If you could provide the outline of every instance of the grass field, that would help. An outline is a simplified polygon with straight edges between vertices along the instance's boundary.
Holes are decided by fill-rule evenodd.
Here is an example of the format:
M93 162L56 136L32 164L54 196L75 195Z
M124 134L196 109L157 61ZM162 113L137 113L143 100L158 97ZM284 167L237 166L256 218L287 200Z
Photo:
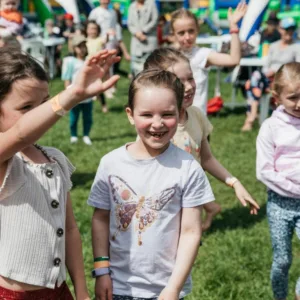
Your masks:
M192 294L186 299L191 300L263 300L272 299L269 277L271 262L271 247L265 211L266 203L266 191L264 186L255 179L255 144L258 128L249 133L240 133L244 118L244 108L234 111L224 110L219 116L210 118L214 128L211 138L211 145L213 153L232 173L242 181L249 191L257 200L262 207L258 216L250 216L247 209L242 207L236 199L232 190L213 178L209 177L216 199L223 207L222 214L217 217L210 231L203 235L203 245L200 249L193 271L194 288ZM107 115L101 112L99 103L94 103L94 125L91 133L92 147L87 146L81 142L75 145L70 145L69 138L68 117L64 118L41 139L40 144L53 146L62 150L70 159L76 167L76 171L72 177L74 185L72 192L73 206L78 225L82 236L85 267L89 290L92 296L94 283L90 275L93 263L93 257L91 247L91 224L92 210L86 203L98 164L103 155L127 142L134 140L136 136L134 129L128 122L124 112L124 106L127 100L127 90L130 82L126 77L122 77L118 84L118 91L115 98L109 102L110 111ZM294 261L290 273L289 299L293 299L295 283L300 272L300 253L299 240L293 239ZM63 83L57 79L51 82L51 93L54 94L63 89ZM225 100L230 101L230 86L222 83L222 93ZM210 77L210 96L213 96L214 78L213 72ZM124 70L129 65L123 65Z

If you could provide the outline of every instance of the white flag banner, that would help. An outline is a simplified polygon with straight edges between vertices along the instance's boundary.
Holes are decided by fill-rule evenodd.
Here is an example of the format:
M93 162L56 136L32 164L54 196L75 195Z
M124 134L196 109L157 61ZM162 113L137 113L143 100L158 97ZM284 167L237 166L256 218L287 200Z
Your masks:
M56 2L60 4L64 9L66 12L72 14L74 18L74 22L77 23L81 22L80 21L80 17L78 7L76 1L77 0L67 0L69 1L63 0L56 0Z

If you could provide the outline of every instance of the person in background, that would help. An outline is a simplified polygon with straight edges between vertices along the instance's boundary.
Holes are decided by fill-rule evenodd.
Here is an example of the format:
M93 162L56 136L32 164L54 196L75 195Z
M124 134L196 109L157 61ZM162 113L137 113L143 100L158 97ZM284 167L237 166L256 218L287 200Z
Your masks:
M69 56L64 58L63 62L62 75L61 77L64 83L66 89L70 86L84 65L84 62L88 54L85 37L75 35L72 40L74 56ZM80 114L82 111L83 123L83 142L87 145L93 145L89 135L92 125L92 98L88 98L81 102L70 110L70 126L71 136L70 140L71 144L77 143L78 141L77 127Z
M116 36L118 43L118 47L117 52L118 50L118 56L123 57L128 61L132 60L131 59L131 58L125 43L123 41L123 35L122 30L123 32L122 19L122 15L119 8L119 5L115 5L114 8L116 12L117 16L116 35ZM121 74L125 73L124 75L128 76L128 73L125 72L120 70L120 62L119 62L115 64L114 64L113 68L114 70L113 74Z
M130 4L128 15L128 28L131 34L131 45L130 49L131 53L132 67L133 75L137 75L141 71L143 70L143 65L145 61L152 51L156 49L158 45L157 40L157 33L156 31L158 19L158 11L154 0L137 0Z
M172 41L170 41L168 31L169 33L169 28L168 23L164 15L161 15L159 18L157 28L157 35L158 45L161 46L166 45L164 44L168 44Z
M105 42L104 38L100 36L101 30L100 26L94 21L93 20L89 20L86 25L85 31L87 36L86 43L87 48L88 52L88 57L90 57L94 55L105 47ZM107 114L108 110L106 103L104 94L101 94L97 96L96 95L96 99L99 99L100 102L102 107L102 112Z
M23 26L23 17L22 13L18 11L18 8L20 4L20 0L1 0L0 3L0 37L13 36L17 36L21 33Z
M88 18L89 20L93 20L100 26L101 30L101 35L106 41L106 49L110 50L113 49L117 49L118 45L116 36L117 16L115 10L109 8L110 0L99 0L100 6L92 10ZM109 99L113 98L114 93L116 89L113 87L106 91L105 94L106 98ZM113 66L109 71L108 77L113 75Z
M72 14L66 13L64 16L64 24L62 32L63 37L64 37L67 39L68 43L68 51L69 53L73 53L72 40L73 37L75 33L75 28L74 19Z
M244 131L252 131L253 124L257 117L259 102L263 94L268 92L270 85L275 73L283 64L295 61L300 63L300 45L295 41L294 36L296 28L296 22L292 17L282 19L279 25L280 40L270 45L266 63L262 71L258 70L254 71L250 79L246 82L247 100L248 105L246 118L243 126L241 130Z

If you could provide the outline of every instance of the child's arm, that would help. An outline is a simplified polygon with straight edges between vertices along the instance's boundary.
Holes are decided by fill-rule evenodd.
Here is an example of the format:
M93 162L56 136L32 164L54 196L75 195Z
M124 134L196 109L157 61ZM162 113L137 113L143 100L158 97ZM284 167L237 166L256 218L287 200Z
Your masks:
M190 208L182 208L181 222L181 226L179 242L177 253L175 266L171 276L167 285L161 293L158 300L172 300L179 299L179 294L191 270L197 255L200 243L201 235L201 213L200 206Z
M60 116L54 112L54 104L50 100L25 113L11 128L4 132L0 132L0 166L20 150L35 142L50 128L60 119ZM60 93L58 97L59 106L68 111L83 100L99 94L114 85L119 78L116 75L103 82L102 79L111 65L119 60L119 57L115 57L116 50L106 51L108 50L103 50L86 61L84 66L81 70L70 88Z
M205 170L213 176L219 180L225 183L226 179L232 177L232 176L220 163L214 156L211 151L207 139L204 139L201 144L201 153L200 151L201 159L201 164L204 170ZM240 182L241 181L236 181L233 185L236 195L239 200L243 206L246 206L248 201L250 208L250 214L257 214L257 210L259 209L259 205L256 202L251 196Z
M109 225L110 211L96 208L92 220L92 237L93 251L94 257L109 256ZM95 287L95 293L96 299L112 300L112 283L110 275L103 275L96 278Z
M72 281L74 288L77 300L86 300L90 299L88 293L85 277L84 270L84 265L82 251L82 245L80 235L75 219L73 212L71 200L69 192L67 197L66 218L66 265Z
M245 14L248 6L244 3L239 3L239 4L233 14L231 7L228 11L228 19L230 26L231 35L231 39L230 54L226 54L215 52L210 53L207 59L207 66L217 66L232 67L240 63L241 55L241 47L240 43L239 34L238 23Z

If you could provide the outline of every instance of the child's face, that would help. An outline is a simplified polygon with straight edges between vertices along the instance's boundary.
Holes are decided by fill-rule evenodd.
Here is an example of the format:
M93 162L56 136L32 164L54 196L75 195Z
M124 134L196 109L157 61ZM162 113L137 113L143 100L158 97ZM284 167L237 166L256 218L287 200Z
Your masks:
M96 24L90 23L89 25L88 23L87 30L87 37L92 38L97 38L99 36L99 32L98 27Z
M298 118L300 118L300 84L298 84L290 83L285 86L282 91L279 97L276 99L278 103L282 104L284 107L286 112L289 114Z
M87 56L88 52L87 47L85 42L82 43L78 45L79 46L74 47L74 50L76 57L85 58Z
M0 103L0 132L4 132L11 128L23 115L32 109L38 106L42 103L46 101L49 97L48 82L35 79L31 78L27 78L16 81L12 85L11 90Z
M14 11L18 9L19 4L19 0L2 0L0 1L1 5L0 3L1 10L10 11Z
M166 70L175 74L180 80L184 86L185 88L184 99L181 107L185 109L192 105L195 93L196 87L196 86L192 71L189 64L188 63L184 61L180 61L175 64Z
M135 126L137 133L140 137L139 141L144 149L152 156L157 156L166 150L172 137L173 137L176 131L178 122L178 116L179 116L176 98L174 92L169 89L157 87L141 87L136 93L134 101L134 112L129 108L126 109L127 115L131 124Z
M65 21L65 25L69 28L73 26L74 24L73 20L67 19Z
M187 50L191 50L195 44L198 33L198 30L194 19L190 18L181 18L174 21L173 25L173 29L174 35L177 40L179 44L181 49L185 51Z

